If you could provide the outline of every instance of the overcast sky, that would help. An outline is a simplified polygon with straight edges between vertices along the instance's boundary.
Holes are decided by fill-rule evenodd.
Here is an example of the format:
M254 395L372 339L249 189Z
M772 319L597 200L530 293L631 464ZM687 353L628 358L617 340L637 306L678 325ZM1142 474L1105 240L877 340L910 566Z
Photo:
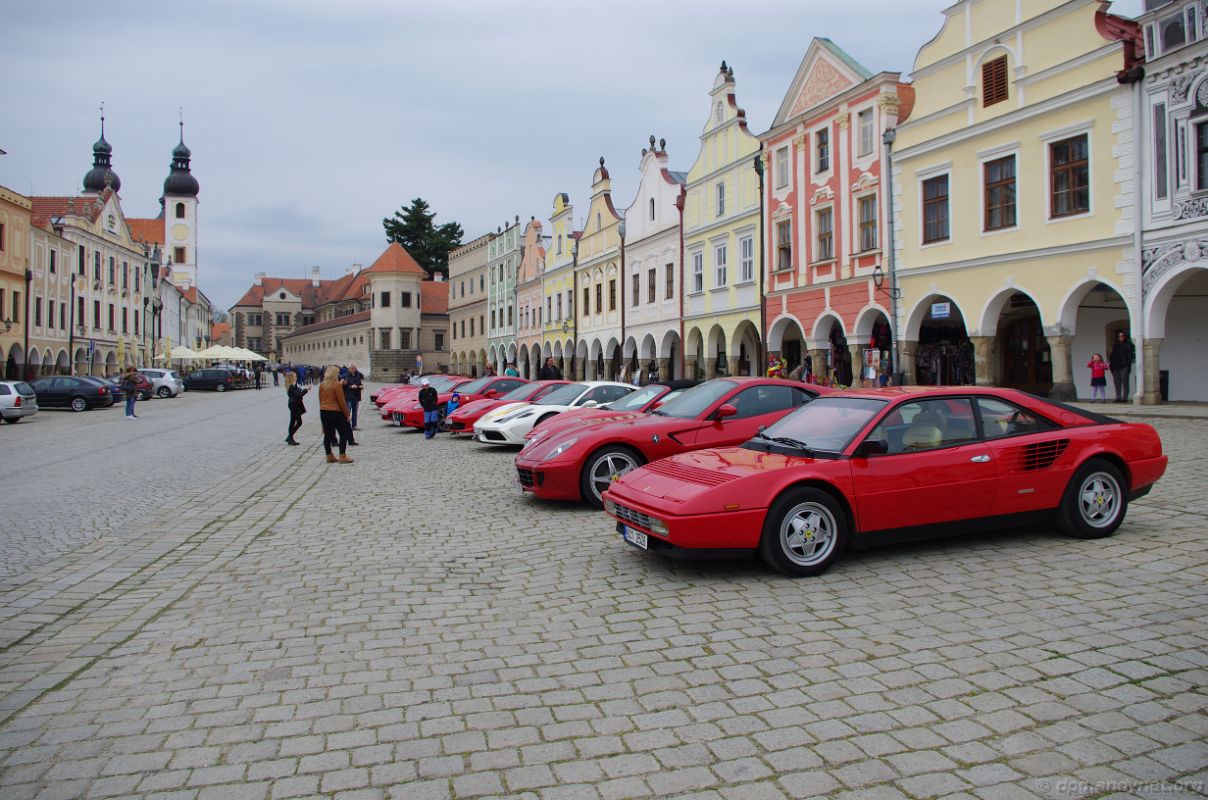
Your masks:
M428 200L440 222L458 220L469 240L518 216L547 219L555 192L568 192L579 219L586 213L592 173L602 154L612 175L614 204L623 209L633 201L640 153L650 134L666 139L673 169L689 170L709 111L708 92L723 58L735 69L738 99L755 134L767 130L812 37L827 36L872 71L910 71L919 47L938 32L948 0L663 0L588 2L349 0L207 0L201 2L4 0L1 85L0 184L27 195L78 194L99 131L98 104L105 102L106 130L127 216L154 217L177 137L178 106L184 108L185 136L199 186L199 283L216 307L229 308L259 273L300 278L317 264L325 277L338 277L354 262L368 266L386 246L381 220L417 196ZM1130 16L1139 13L1141 0L1122 0L1111 10Z

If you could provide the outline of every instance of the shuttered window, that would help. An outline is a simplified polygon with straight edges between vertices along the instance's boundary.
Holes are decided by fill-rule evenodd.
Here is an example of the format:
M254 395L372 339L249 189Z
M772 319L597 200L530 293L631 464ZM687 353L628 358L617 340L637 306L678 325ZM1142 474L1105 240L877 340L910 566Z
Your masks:
M982 67L983 91L983 106L987 107L1008 99L1007 66L1007 58L1005 55L985 63Z

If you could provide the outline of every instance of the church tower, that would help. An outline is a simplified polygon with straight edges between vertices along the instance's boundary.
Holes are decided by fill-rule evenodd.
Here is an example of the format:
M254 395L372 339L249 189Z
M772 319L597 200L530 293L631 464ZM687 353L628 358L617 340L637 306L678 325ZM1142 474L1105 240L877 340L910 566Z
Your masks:
M98 194L107 188L111 188L115 193L121 190L121 180L112 169L111 162L112 148L105 138L104 133L104 119L103 110L100 118L101 130L100 138L93 146L94 161L92 169L87 172L83 180L84 193Z
M180 143L173 149L170 173L164 183L162 200L163 204L164 239L167 251L165 257L171 259L171 282L183 289L197 286L197 214L199 183L190 171L191 150L183 143L183 121L180 121Z

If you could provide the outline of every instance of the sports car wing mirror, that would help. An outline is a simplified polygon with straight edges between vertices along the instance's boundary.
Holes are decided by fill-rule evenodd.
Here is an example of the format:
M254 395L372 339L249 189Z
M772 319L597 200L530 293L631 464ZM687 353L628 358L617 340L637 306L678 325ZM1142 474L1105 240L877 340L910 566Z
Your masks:
M720 420L737 415L738 410L733 404L726 403L718 408L714 415L715 420Z
M866 439L859 444L853 453L853 457L858 458L865 458L877 455L884 455L888 453L888 445L884 440L878 439Z
M587 408L594 408L598 406L597 401L593 400L588 400L582 404L582 407Z

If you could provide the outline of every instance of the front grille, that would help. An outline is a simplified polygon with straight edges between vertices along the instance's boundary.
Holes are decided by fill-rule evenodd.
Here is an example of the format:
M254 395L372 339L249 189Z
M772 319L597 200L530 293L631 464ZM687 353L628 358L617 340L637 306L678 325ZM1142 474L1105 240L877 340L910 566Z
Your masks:
M519 480L522 486L531 488L533 485L533 474L532 470L517 467Z
M455 431L460 431L465 429L464 423L455 421L449 422L449 429Z
M492 441L506 442L506 439L502 433L492 430L486 430L482 432L483 438Z
M1008 450L1005 457L1006 467L1009 472L1037 471L1046 469L1052 466L1064 452L1069 444L1068 438L1048 441L1031 443Z
M623 521L637 526L647 530L651 530L651 517L644 513L621 505L614 502L614 511L616 516Z
M646 469L651 472L691 483L713 487L735 480L735 476L705 469L672 462L668 460L657 460L646 465Z

